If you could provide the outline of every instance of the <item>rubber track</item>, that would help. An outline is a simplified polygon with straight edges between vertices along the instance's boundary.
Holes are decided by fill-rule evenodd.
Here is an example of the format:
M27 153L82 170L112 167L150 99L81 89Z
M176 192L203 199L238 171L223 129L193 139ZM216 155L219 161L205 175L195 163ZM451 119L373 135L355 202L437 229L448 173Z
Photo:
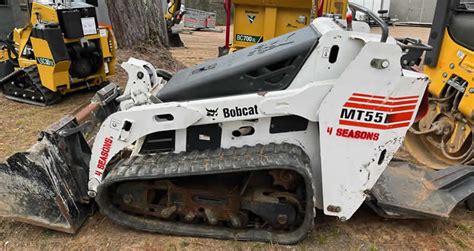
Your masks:
M314 190L310 168L310 160L300 147L289 144L271 144L267 145L247 146L237 148L210 150L199 152L185 152L177 154L160 154L136 156L117 164L107 175L103 182L98 188L98 193L96 200L100 208L101 212L117 223L141 230L166 234L216 238L223 239L263 241L285 244L293 244L304 238L312 228L315 214L313 194ZM265 230L247 229L235 229L202 225L195 225L178 222L169 222L127 214L111 204L107 189L120 182L130 181L173 178L187 176L205 175L260 170L271 170L273 169L284 169L296 171L304 178L306 185L306 216L300 227L294 231L285 233L280 232L274 233Z
M24 69L27 74L32 81L33 85L34 85L36 90L40 92L43 95L45 102L46 105L51 105L56 103L62 98L59 94L52 91L48 89L42 85L37 67L38 66L33 66L35 67L29 67Z
M14 93L3 93L9 98L18 101L35 105L44 106L52 105L56 103L61 100L61 95L57 93L53 92L42 85L37 67L36 65L30 66L22 69L25 75L21 78L29 78L31 81L30 87L36 92L35 96L43 96L43 101L39 100L31 100L30 96L26 97L26 99L18 96L15 96ZM18 92L22 93L22 90L18 88ZM13 80L9 80L9 82Z

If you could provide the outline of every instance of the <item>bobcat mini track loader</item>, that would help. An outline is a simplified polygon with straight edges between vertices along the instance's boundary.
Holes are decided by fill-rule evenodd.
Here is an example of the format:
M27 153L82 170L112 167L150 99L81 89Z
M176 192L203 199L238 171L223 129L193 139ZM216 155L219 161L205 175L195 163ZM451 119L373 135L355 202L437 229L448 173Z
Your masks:
M39 142L28 151L11 156L0 168L0 215L25 222L71 233L75 232L90 213L95 201L102 212L114 222L136 229L167 234L242 240L271 241L275 243L296 243L313 228L316 208L343 221L349 220L365 201L380 215L399 218L446 218L453 208L473 193L472 168L457 166L437 172L392 159L401 144L408 129L415 121L428 81L426 75L401 68L402 48L388 34L387 26L376 17L383 30L383 35L370 34L368 24L353 22L351 31L347 29L346 22L329 18L317 18L310 26L214 60L180 71L173 76L157 71L148 63L133 58L123 64L130 78L122 95L113 84L98 92L92 103L74 116L69 116L42 132Z

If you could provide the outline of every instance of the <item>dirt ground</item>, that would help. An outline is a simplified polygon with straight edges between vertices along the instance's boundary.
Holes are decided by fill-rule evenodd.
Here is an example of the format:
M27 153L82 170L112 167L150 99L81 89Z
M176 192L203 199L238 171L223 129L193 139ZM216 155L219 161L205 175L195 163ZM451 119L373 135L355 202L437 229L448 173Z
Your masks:
M315 223L315 228L304 241L295 246L282 246L250 242L222 241L210 239L176 237L145 233L129 229L113 223L98 213L88 219L77 235L69 235L0 218L0 250L35 249L75 249L88 250L92 249L131 250L139 249L178 250L339 250L366 250L391 249L396 250L419 249L474 250L474 213L466 210L462 207L457 208L449 220L390 220L379 217L368 208L362 207L349 222L343 223L334 218L323 216L320 211ZM16 151L25 150L36 141L36 136L40 130L88 101L92 95L90 91L69 96L60 104L54 107L42 108L16 103L0 97L0 161ZM142 48L137 51L119 51L120 62L131 56L148 60L159 67L174 71L183 67L180 63L189 66L217 56L217 47L224 45L224 33L197 32L182 35L186 48L172 49L170 54L180 62L176 64L165 51ZM429 33L429 29L398 27L392 30L392 35L397 37L408 36L426 39ZM113 80L123 85L126 81L126 74L121 70Z

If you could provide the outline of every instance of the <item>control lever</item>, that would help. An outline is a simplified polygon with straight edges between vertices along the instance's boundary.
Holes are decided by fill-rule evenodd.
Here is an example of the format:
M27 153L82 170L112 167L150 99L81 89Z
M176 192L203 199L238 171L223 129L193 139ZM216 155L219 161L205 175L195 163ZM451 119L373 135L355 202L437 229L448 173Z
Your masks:
M422 43L421 39L407 38L397 38L396 40L398 45L402 48L403 52L401 59L401 64L404 69L408 69L413 70L413 66L420 66L422 59L423 53L426 51L430 51L434 48L430 45Z

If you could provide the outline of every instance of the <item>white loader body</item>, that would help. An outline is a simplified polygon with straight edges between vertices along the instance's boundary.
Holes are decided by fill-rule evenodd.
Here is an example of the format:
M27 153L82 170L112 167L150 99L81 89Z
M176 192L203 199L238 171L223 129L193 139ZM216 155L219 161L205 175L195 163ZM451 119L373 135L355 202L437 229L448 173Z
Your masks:
M93 146L89 172L89 195L94 198L106 172L106 167L113 157L126 148L133 148L133 154L140 154L140 148L146 136L161 131L175 131L174 153L187 151L187 130L190 126L218 124L221 130L219 147L225 149L233 147L254 146L258 144L289 143L301 147L311 161L315 205L329 215L336 216L343 220L349 219L360 206L400 146L407 131L414 121L428 81L425 75L403 70L400 65L402 51L393 39L389 38L388 42L381 44L379 35L367 33L368 26L358 23L354 23L354 31L346 31L339 22L329 18L318 18L311 27L321 35L320 40L286 90L269 91L187 101L158 103L151 95L134 93L135 89L140 93L146 85L150 93L160 89L164 82L156 84L146 83L134 86L139 81L158 79L154 76L129 81L126 90L136 99L145 99L129 101L121 106L127 108L108 117L102 125ZM289 131L284 128L272 128L272 118L292 115L307 120L307 124L293 125ZM143 72L149 72L149 64L135 60L124 68L128 69L144 66ZM210 141L212 136L204 133L197 136L197 141ZM129 74L133 80L137 74Z

